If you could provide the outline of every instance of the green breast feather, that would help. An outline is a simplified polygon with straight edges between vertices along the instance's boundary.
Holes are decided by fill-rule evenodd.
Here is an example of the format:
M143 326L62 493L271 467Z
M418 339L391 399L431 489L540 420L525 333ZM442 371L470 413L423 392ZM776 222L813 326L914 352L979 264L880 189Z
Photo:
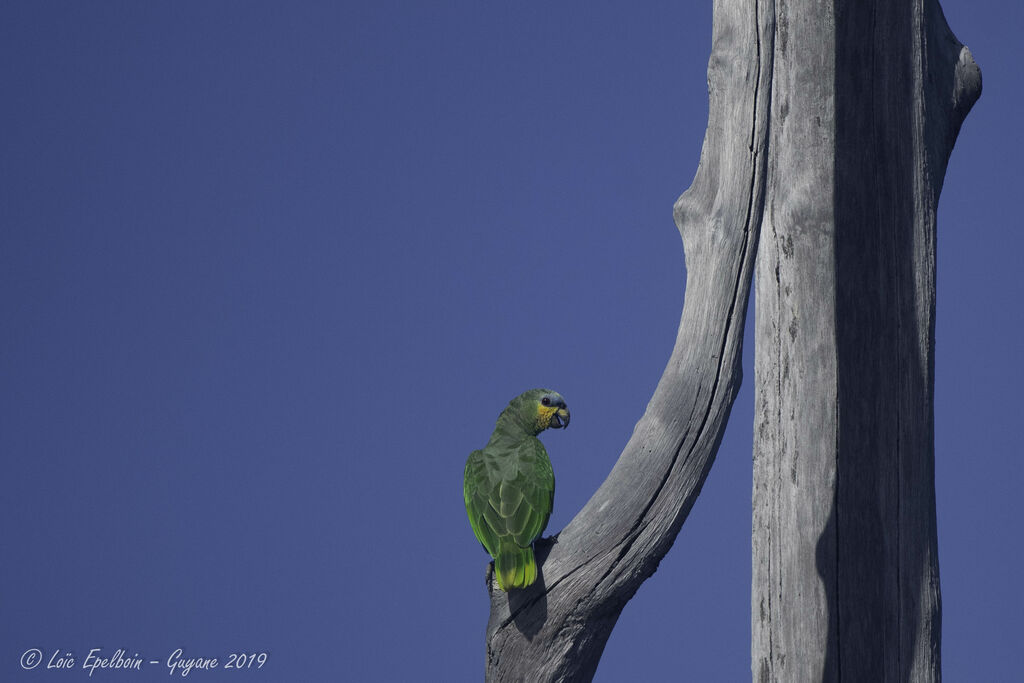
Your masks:
M473 451L467 460L464 479L464 497L469 520L476 537L495 561L495 572L499 586L506 591L531 585L536 580L537 570L532 544L545 529L552 510L555 482L552 468L546 450L536 435L545 429L568 426L569 413L561 396L551 390L537 389L526 392L513 400L500 416L490 440L482 450Z

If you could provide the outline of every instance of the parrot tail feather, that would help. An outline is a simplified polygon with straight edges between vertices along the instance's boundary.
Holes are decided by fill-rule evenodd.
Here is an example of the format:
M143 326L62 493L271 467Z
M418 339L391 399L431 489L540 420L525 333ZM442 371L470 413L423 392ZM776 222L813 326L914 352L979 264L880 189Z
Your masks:
M500 588L506 592L512 588L524 588L533 584L536 579L537 571L533 550L530 546L523 548L516 545L509 546L501 545L495 560L495 572Z

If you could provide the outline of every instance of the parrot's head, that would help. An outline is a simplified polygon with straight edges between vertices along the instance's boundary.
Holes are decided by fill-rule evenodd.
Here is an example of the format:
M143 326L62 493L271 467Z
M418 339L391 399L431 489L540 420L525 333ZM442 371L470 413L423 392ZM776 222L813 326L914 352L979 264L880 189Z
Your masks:
M547 389L533 389L522 394L511 402L509 407L514 408L518 413L519 421L537 434L549 428L554 429L564 428L568 426L570 419L570 413L562 396L557 392Z

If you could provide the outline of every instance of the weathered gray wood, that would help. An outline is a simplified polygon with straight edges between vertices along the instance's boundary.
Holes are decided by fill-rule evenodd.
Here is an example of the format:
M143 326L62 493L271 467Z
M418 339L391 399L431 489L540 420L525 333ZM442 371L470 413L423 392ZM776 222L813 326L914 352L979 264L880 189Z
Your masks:
M622 608L668 551L697 496L713 462L740 379L739 354L751 273L758 245L752 621L752 668L758 681L938 681L940 614L935 528L932 407L934 323L935 211L946 163L961 123L980 92L980 73L967 51L953 38L934 0L716 0L709 82L709 120L697 176L674 208L687 259L686 297L675 348L653 398L611 474L580 513L556 538L538 542L539 578L530 589L505 594L490 584L491 615L487 630L487 680L589 680Z
M675 348L652 399L612 472L587 504L556 539L538 542L539 578L533 587L507 595L491 585L491 615L487 630L487 680L590 680L620 611L668 551L693 504L713 462L740 379L740 348L763 200L769 69L764 62L770 58L770 22L760 22L753 5L719 0L715 2L713 50L709 65L709 122L696 178L675 206L675 218L683 240L687 266L686 296Z
M967 51L951 34L934 0L872 0L846 1L777 0L766 204L756 274L755 450L753 508L752 670L755 681L939 681L940 609L934 496L933 391L935 276L935 211L947 161L961 123L980 92L980 73Z

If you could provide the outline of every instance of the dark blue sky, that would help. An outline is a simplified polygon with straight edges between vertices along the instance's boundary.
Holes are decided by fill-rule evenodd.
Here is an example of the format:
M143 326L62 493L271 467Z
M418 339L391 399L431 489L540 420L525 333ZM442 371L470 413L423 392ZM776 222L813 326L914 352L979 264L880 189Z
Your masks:
M0 451L4 457L0 501L0 680L84 680L84 672L22 671L18 660L27 649L71 651L81 662L92 647L164 660L179 646L190 657L268 651L261 672L193 672L197 681L476 680L482 677L487 600L482 581L487 559L470 532L461 497L464 457L485 442L498 413L512 396L535 385L558 389L573 408L572 429L544 436L559 482L549 533L569 521L605 477L646 405L671 349L683 297L684 263L670 208L694 175L706 121L710 3L461 3L51 2L6 2L0 10L0 313ZM946 17L983 68L985 89L954 150L940 205L936 394L936 445L945 674L952 681L1011 681L1024 638L1020 506L1024 472L1017 432L1021 421L1021 174L1024 77L1019 64L1024 11L1017 2L946 0ZM622 613L596 679L738 681L749 678L750 508L753 338L747 334L745 383L705 490L670 554ZM97 672L93 681L157 680L168 675L162 664L143 677Z

